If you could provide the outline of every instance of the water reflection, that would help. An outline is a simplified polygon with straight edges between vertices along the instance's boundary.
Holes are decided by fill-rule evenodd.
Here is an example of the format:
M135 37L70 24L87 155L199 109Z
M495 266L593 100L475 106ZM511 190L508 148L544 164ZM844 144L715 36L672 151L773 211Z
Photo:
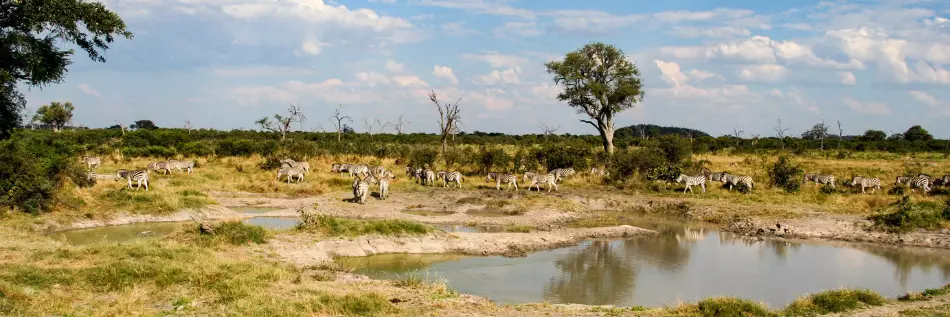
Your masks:
M940 286L950 281L950 253L942 251L923 251L862 245L814 244L773 240L757 241L699 225L686 225L674 221L653 219L630 220L630 224L656 230L660 235L622 240L585 242L578 246L529 254L525 258L473 257L450 255L394 255L346 259L344 265L356 268L356 272L379 278L393 278L411 271L427 271L431 277L441 276L459 291L488 297L503 303L542 301L569 303L659 306L679 301L693 301L712 296L731 295L769 303L773 306L781 306L803 294L842 287L871 288L892 297L908 291Z

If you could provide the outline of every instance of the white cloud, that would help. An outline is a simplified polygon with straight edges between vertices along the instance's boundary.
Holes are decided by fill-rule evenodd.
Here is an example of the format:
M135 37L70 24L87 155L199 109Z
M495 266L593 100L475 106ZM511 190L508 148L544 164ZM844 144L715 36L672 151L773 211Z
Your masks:
M384 75L376 72L360 72L355 74L355 77L357 81L368 84L371 87L378 85L387 85L391 83L390 79Z
M707 27L687 26L673 26L673 29L671 33L677 36L685 38L711 37L715 38L720 37L749 36L751 33L748 29L732 26Z
M100 92L99 92L90 86L86 84L80 84L76 86L76 87L82 91L84 93L88 95L96 97L100 97L101 96Z
M675 87L677 86L684 85L689 81L689 77L680 70L680 66L674 62L667 62L659 60L655 60L654 62L660 70L663 76L662 79L666 82Z
M426 87L429 85L424 81L416 76L396 76L391 78L391 80L401 86L408 87Z
M300 55L307 55L316 56L320 54L323 50L323 46L327 45L327 43L320 42L319 40L311 38L303 41L299 49L295 51L295 54Z
M931 109L936 113L942 116L950 117L950 101L939 100L935 97L927 92L917 90L913 90L907 92L912 98L923 104L927 106Z
M512 84L516 84L520 83L519 75L522 71L518 66L513 68L509 68L501 71L495 70L488 74L475 76L472 81L474 84L481 85L491 85Z
M693 46L661 47L660 52L665 55L679 59L695 61L721 60L750 63L773 64L781 60L789 64L820 68L845 69L861 69L865 66L858 60L853 59L846 62L841 62L817 57L810 46L790 41L777 41L765 36L754 36L744 40L728 42L706 46Z
M433 70L433 75L438 78L444 79L450 82L454 85L458 85L458 81L452 69L446 66L434 65Z
M666 11L653 14L653 17L661 21L673 23L692 21L700 21L718 19L730 19L751 16L754 12L750 10L740 9L732 9L718 8L710 11Z
M449 22L441 25L441 29L443 33L449 36L456 36L456 37L477 35L481 33L474 29L465 27L463 22Z
M781 80L786 76L789 71L787 68L781 65L773 64L764 64L762 65L753 65L743 66L740 70L738 75L741 79L749 81L755 81L776 82Z
M254 66L239 67L227 68L217 68L210 70L214 76L225 77L254 77L277 76L287 77L288 76L307 76L315 74L316 72L310 69L291 67L270 66L262 65L258 65Z
M388 59L385 66L388 71L393 72L403 72L405 67L404 68L405 65L397 62L392 59Z
M552 28L557 31L568 33L572 33L588 35L604 34L649 18L645 15L614 15L606 12L594 10L558 10L545 13L554 18Z
M493 2L482 0L418 0L413 3L415 4L447 8L467 10L478 13L507 16L515 16L527 19L531 19L535 18L535 13L529 10L515 8L506 4L498 2Z
M463 54L462 57L468 59L478 60L489 64L494 68L507 67L511 68L518 67L531 63L528 59L522 56L501 54L496 52L487 52L482 54Z
M509 35L515 35L523 37L529 37L541 35L543 33L538 28L535 22L531 21L532 22L507 22L503 25L495 28L493 32L496 37L509 37Z
M855 85L856 83L856 79L855 75L851 72L838 72L838 74L842 84L847 85Z
M843 100L844 104L849 108L857 112L874 115L887 115L891 113L891 111L886 104L879 102L861 102L855 99L848 97Z

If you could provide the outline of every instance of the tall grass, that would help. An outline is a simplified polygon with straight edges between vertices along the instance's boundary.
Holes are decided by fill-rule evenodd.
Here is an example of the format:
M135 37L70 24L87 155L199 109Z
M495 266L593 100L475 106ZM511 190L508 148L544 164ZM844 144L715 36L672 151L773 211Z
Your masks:
M429 226L410 221L402 220L358 220L342 218L325 215L316 215L308 213L302 213L301 222L298 226L299 230L319 232L329 236L357 236L374 234L383 235L404 235L425 234L436 230Z

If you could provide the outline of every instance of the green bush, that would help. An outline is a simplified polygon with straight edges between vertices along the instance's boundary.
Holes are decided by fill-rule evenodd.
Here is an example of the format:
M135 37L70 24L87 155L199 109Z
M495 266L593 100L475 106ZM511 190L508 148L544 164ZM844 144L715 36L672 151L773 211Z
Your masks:
M483 146L480 150L478 160L480 172L485 173L493 171L503 172L508 170L508 166L512 156L509 155L503 150L499 148L492 148L490 149Z
M801 186L800 177L803 173L803 170L786 155L782 155L778 159L768 170L769 179L772 186L778 187L789 193L791 193L799 191Z
M811 295L798 299L787 306L784 311L786 316L815 316L833 313L845 312L870 306L879 306L886 303L886 299L879 294L870 290L857 290L844 289L827 291Z
M307 213L301 213L301 222L297 227L301 230L311 230L318 231L331 236L358 236L371 234L390 235L423 234L433 231L433 228L419 223L402 220L356 220L336 217L325 215L318 215Z
M420 168L426 166L434 166L435 161L438 156L438 150L428 147L418 147L412 151L409 160L409 165Z
M741 317L776 316L762 305L747 300L729 297L720 297L718 298L712 298L703 300L697 303L697 307L701 316L720 317Z
M77 150L76 146L50 136L42 136L35 138L18 133L6 140L0 141L0 206L33 213L49 211L55 203L56 191L65 184L74 184L81 187L94 185L94 180L89 179L85 166L80 164L79 159L75 154Z
M240 221L226 221L213 226L213 234L207 235L203 235L208 239L226 242L235 245L241 245L251 243L262 244L267 242L267 232L262 226L248 225Z
M890 205L885 209L886 213L872 216L868 218L875 223L875 225L889 231L898 232L906 232L920 228L925 229L936 229L940 228L942 222L950 212L947 207L939 208L933 204L928 202L922 202L918 203L912 202L909 196L904 196L896 202Z
M258 163L258 167L264 170L275 170L281 167L282 163L280 162L282 158L275 156L267 156L259 165Z

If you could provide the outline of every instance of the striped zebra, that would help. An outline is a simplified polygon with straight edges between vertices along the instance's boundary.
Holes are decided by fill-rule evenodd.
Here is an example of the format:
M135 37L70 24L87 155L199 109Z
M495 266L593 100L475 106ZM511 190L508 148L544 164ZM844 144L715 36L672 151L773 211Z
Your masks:
M83 156L82 158L82 162L87 165L87 168L91 169L98 168L101 164L101 158L98 156Z
M686 193L687 190L693 193L691 187L696 185L701 186L703 194L706 190L706 185L705 187L706 180L705 176L699 175L701 176L689 176L684 174L680 174L676 180L677 183L684 183L686 187L683 193Z
M706 173L709 175L703 175L706 177L707 181L711 183L712 182L714 181L719 182L726 184L726 181L725 176L730 174L726 172L713 172L715 173L709 172L711 173Z
M281 163L282 167L294 167L293 164L297 162L296 161L292 159L288 158L284 158L279 161Z
M565 178L573 176L576 172L575 172L574 168L570 167L571 168L560 168L552 170L552 171L548 173L551 174L555 175L557 181L561 181Z
M462 186L463 176L461 173L457 172L446 172L442 177L443 183L443 187L447 187L448 182L449 183L455 183L460 189Z
M354 199L357 202L364 205L369 191L369 184L358 176L356 176L352 185L353 189Z
M436 178L435 172L432 171L432 170L426 169L422 171L422 176L421 179L420 177L421 185L426 186L427 182L429 186L434 186L434 182Z
M439 179L443 179L447 173L446 171L437 171L436 174L436 178Z
M924 194L927 194L931 190L930 183L931 183L930 178L926 177L919 176L909 180L909 184L912 189L912 192L916 192L914 188L919 188L923 189Z
M410 172L408 172L409 178L411 180L415 179L416 181L417 182L421 184L423 181L423 176L424 170L420 168L418 168Z
M192 169L194 168L195 162L190 160L169 160L165 163L167 163L167 168L171 169L175 169L181 172L184 170L188 173L192 173Z
M531 179L535 177L537 174L533 172L525 172L523 175L523 181L527 183L530 183Z
M352 164L344 163L342 165L341 163L337 171L338 173L339 171L341 177L345 173L349 173L349 171L353 165Z
M872 188L872 193L876 193L876 190L881 190L881 185L882 183L880 179L876 178L872 178L860 176L856 176L850 181L850 186L856 186L860 185L862 193L866 193L865 188Z
M556 182L558 178L553 173L545 174L536 174L532 173L528 172L525 176L527 178L526 181L529 184L528 189L530 191L532 187L537 186L539 192L542 184L546 185L548 193L550 192L552 187L558 192L558 187ZM530 173L530 176L527 175Z
M507 184L506 191L514 186L516 192L518 190L517 181L517 176L515 175L504 173L493 173L495 172L487 174L489 175L486 178L486 182L490 182L492 180L496 180L496 189L499 190L502 184Z
M387 171L385 167L381 166L374 166L369 168L370 173L374 174L375 175L382 175Z
M819 184L824 185L830 185L832 189L835 189L835 177L831 175L823 174L807 173L803 175L803 183L810 181L816 182L815 183L816 188Z
M932 185L937 186L950 186L950 175L945 175L940 178L935 179L932 181Z
M135 182L137 183L136 191L144 184L145 186L145 190L148 191L148 183L149 177L148 170L133 170L135 171L121 170L121 169L117 171L116 177L117 175L116 181L123 178L127 180L129 189L132 189L132 183Z
M395 174L391 171L386 171L378 178L379 194L379 199L383 200L387 198L389 194L389 184L390 180L395 179Z
M369 174L369 167L366 165L362 164L358 164L356 165L350 165L348 169L347 170L351 177L352 176L357 175L363 177L364 177Z
M343 165L339 163L332 163L331 166L331 173L339 173L340 171L340 167Z
M166 162L151 162L147 167L146 169L150 171L157 171L161 170L163 175L166 175L166 173L171 173L171 169L168 167L168 163Z
M915 178L914 177L908 176L897 176L895 179L895 185L911 186L910 185L910 181Z
M729 186L729 191L733 190L733 187L737 186L741 184L746 186L750 191L753 187L753 181L752 177L748 176L739 176L726 173L722 177L721 181Z
M277 170L277 175L276 179L278 182L281 176L286 176L288 185L292 179L296 178L295 182L300 183L298 182L302 181L305 175L305 171L299 167L282 167Z

